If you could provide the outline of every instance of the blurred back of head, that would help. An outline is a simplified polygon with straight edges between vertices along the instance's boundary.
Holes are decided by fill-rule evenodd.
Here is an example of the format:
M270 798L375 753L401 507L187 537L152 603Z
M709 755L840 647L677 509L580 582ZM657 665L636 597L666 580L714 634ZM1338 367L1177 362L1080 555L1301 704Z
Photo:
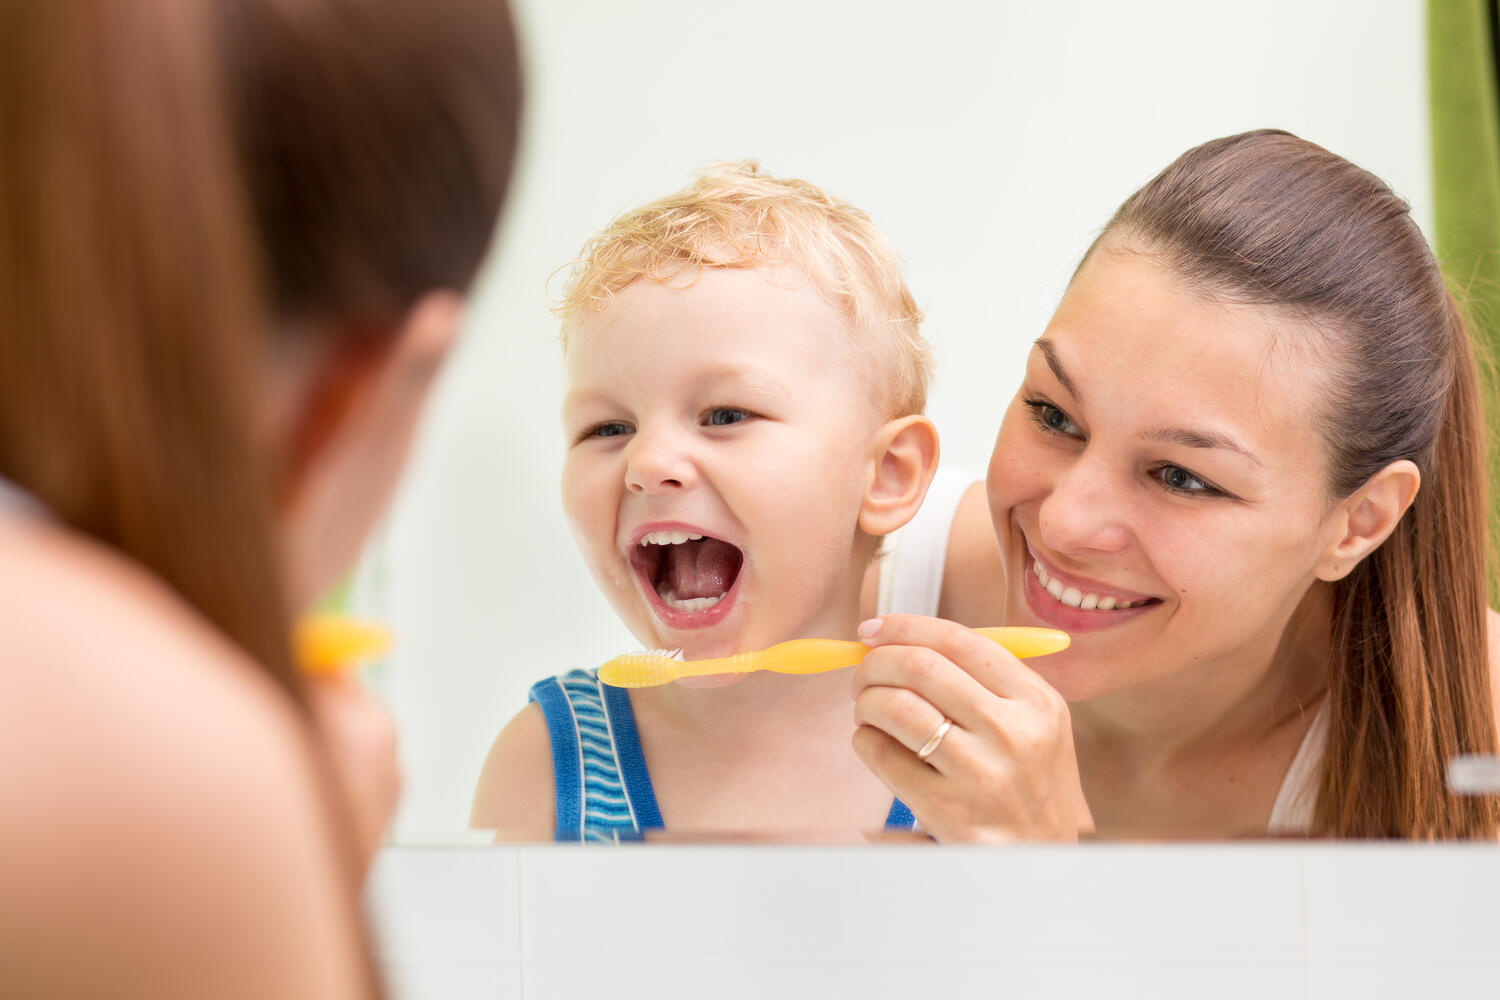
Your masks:
M501 0L236 0L202 5L169 0L72 0L0 5L0 258L0 473L35 494L62 521L122 551L157 574L296 691L287 645L288 617L273 540L268 443L258 428L271 329L288 316L318 320L298 328L331 334L388 322L429 288L465 288L484 254L509 177L516 137L521 87L510 19Z

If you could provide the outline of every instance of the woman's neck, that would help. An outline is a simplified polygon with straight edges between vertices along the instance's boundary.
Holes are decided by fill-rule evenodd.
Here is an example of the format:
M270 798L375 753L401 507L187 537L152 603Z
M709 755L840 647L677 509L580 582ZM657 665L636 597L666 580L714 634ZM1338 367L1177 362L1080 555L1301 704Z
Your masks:
M1071 706L1073 727L1080 744L1091 744L1144 768L1169 767L1175 760L1233 755L1254 746L1307 712L1326 693L1332 611L1331 588L1316 581L1287 619L1274 643L1213 664L1200 664L1182 673Z

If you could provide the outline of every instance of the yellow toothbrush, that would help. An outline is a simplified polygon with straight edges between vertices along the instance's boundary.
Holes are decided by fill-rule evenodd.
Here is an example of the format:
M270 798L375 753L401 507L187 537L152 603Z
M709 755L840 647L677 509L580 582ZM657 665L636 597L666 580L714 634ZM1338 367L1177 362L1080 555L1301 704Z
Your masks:
M391 642L390 631L380 626L329 614L311 614L298 619L293 632L293 653L300 671L306 677L321 677L337 675L365 660L379 656L389 649Z
M599 668L598 677L602 683L615 687L634 688L658 686L685 677L766 670L790 674L810 674L838 669L858 663L871 648L855 641L824 639L797 639L774 645L764 650L705 660L685 661L656 653L632 653L613 658ZM1066 633L1051 629L1023 627L985 627L973 631L995 642L1020 658L1046 655L1066 649L1071 639Z

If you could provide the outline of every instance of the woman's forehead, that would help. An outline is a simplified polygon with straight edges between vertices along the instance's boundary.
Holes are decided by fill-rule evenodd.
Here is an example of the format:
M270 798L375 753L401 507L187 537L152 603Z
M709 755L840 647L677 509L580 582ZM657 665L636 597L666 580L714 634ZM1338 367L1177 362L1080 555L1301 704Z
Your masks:
M1150 255L1131 252L1095 253L1079 272L1029 359L1028 370L1056 379L1091 421L1106 420L1115 425L1156 425L1169 418L1174 426L1193 422L1236 428L1235 437L1275 445L1282 436L1299 437L1318 422L1311 418L1321 407L1327 364L1315 346L1321 339L1309 326L1274 308L1213 299L1190 287Z

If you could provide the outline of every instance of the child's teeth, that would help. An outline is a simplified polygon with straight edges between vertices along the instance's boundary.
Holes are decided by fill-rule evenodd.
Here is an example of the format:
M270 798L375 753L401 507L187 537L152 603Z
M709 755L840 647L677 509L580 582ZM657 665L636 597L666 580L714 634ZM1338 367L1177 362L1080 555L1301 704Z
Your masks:
M1033 571L1041 586L1054 598L1065 605L1083 610L1122 610L1142 605L1146 601L1121 601L1114 597L1085 592L1075 587L1065 586L1058 580L1050 578L1039 562L1033 560Z
M669 595L663 594L662 599L665 604L675 609L691 612L704 610L717 604L722 599L722 595L715 597L705 597L686 599L679 599Z
M661 531L649 533L641 538L639 543L642 547L650 544L661 545L671 545L682 544L688 541L701 540L704 536L700 534L683 531Z

